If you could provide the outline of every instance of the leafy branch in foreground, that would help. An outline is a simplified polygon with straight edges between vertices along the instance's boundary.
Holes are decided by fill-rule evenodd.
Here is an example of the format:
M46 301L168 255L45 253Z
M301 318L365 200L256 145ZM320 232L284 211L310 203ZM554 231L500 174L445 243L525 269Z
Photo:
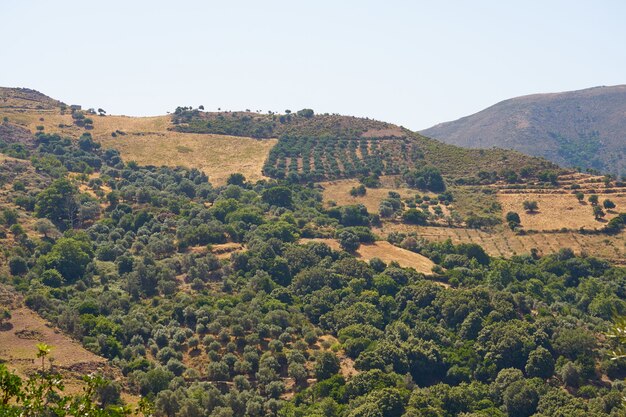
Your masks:
M7 417L66 416L97 417L121 417L134 415L147 417L152 415L152 406L143 398L135 409L127 406L105 404L100 398L100 391L110 383L101 376L90 374L83 378L85 385L81 394L71 395L64 395L64 384L61 375L49 371L36 373L25 380L9 370L4 364L0 364L0 415Z
M615 319L613 326L610 330L606 335L609 339L613 339L616 345L615 349L611 351L611 360L617 360L626 358L626 316L620 316Z

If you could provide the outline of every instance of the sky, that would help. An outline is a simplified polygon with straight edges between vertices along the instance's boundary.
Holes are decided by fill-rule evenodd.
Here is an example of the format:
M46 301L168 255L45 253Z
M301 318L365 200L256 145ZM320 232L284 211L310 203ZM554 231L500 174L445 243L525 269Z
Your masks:
M67 103L105 109L108 113L138 116L165 114L179 106L204 106L208 110L243 110L282 111L312 108L318 113L335 113L380 119L417 130L474 113L502 100L525 94L573 90L602 85L626 84L626 55L622 49L626 34L626 1L543 0L539 1L367 1L272 1L176 1L144 0L68 1L0 0L0 40L0 86L32 88Z

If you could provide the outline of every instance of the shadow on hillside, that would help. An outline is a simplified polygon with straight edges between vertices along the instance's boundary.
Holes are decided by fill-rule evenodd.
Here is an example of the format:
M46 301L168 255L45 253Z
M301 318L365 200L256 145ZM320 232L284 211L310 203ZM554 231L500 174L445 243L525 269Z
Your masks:
M0 323L0 331L9 331L13 329L13 324L8 322L4 323Z

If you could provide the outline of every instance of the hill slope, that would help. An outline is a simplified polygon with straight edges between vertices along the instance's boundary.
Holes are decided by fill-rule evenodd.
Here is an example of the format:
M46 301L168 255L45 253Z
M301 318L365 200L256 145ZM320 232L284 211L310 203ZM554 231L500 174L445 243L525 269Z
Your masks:
M98 115L73 108L71 114L59 108L1 112L6 128L0 149L0 385L18 386L5 370L5 364L35 382L22 385L47 401L29 415L79 415L45 390L30 389L52 368L69 376L110 369L106 382L84 401L71 401L83 416L90 401L102 408L124 402L153 401L155 416L330 416L334 417L438 415L546 416L583 415L590 417L623 415L623 385L626 363L609 357L617 348L605 334L615 314L626 314L624 291L626 270L590 256L597 247L617 261L625 260L626 183L574 172L563 176L510 173L522 163L547 163L512 151L472 150L446 145L396 127L365 126L372 121L339 116L303 116L277 139L253 138L243 121L223 113L233 131L191 133L178 130L171 117L137 118ZM188 167L201 162L216 172L243 167L243 148L252 141L283 151L272 167L304 172L304 159L326 174L335 160L343 177L358 160L382 168L433 165L448 175L449 188L441 194L441 178L430 169L404 176L386 175L359 181L345 178L315 184L269 180L253 182L234 176L228 186L214 186L206 174ZM0 415L22 415L25 402L12 387L0 402ZM33 361L35 342L53 344L53 356ZM479 178L480 185L463 185L450 173L465 170ZM134 154L138 158L156 155L162 167L146 166L123 159ZM528 197L539 206L520 216L504 210L522 210ZM219 149L232 156L230 161L210 159ZM270 156L258 152L259 169ZM335 122L353 132L333 131ZM125 415L111 409L96 415ZM103 146L120 147L130 145L123 153Z
M302 180L325 180L341 178L352 178L375 173L387 175L401 174L404 170L426 166L432 166L440 170L442 174L452 180L474 181L480 171L500 173L505 170L519 171L526 167L531 173L558 168L545 160L509 150L497 149L487 151L468 149L449 145L426 137L402 127L376 120L331 114L320 114L306 113L302 110L294 114L262 114L247 112L230 112L208 113L188 108L178 108L173 116L173 130L184 133L233 135L261 138L279 138L278 144L271 151L263 169L265 175L275 178L287 178L295 175Z
M178 107L172 116L133 117L96 114L93 109L72 108L39 92L27 89L0 88L0 97L0 144L33 143L33 136L30 132L43 131L77 139L86 132L104 146L117 149L125 160L133 160L142 165L182 166L201 169L215 184L223 184L231 173L240 172L253 181L269 177L280 179L295 175L302 180L322 180L357 177L372 174L397 175L408 169L430 166L436 167L448 180L475 183L479 172L501 173L505 170L539 172L558 168L546 160L503 149L485 151L451 146L396 125L371 119L331 114L314 114L312 110L280 115L249 112L224 112L210 113L187 107Z
M620 175L625 171L623 158L626 151L626 85L606 87L599 87L576 91L550 94L538 94L519 97L503 101L475 114L454 121L438 124L420 133L459 146L474 148L489 148L495 146L508 149L513 149L527 154L544 157L562 166L589 168Z

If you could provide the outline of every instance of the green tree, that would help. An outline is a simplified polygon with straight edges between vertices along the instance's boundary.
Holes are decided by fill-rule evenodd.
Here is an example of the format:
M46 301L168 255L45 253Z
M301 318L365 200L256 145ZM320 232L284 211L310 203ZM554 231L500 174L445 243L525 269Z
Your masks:
M298 110L296 114L299 116L306 118L311 118L314 116L314 112L312 109L306 108L304 109Z
M528 212L533 213L537 211L538 209L538 205L536 201L529 201L527 200L523 202L523 208Z
M402 218L405 223L412 224L425 224L428 218L427 214L420 210L416 209L408 209L402 214Z
M8 264L10 273L15 276L25 274L28 270L28 265L26 261L23 257L19 256L14 256L9 259Z
M515 212L508 212L506 215L506 220L511 230L514 230L520 226L521 222L521 220L519 214Z
M340 364L339 360L336 355L332 352L328 351L324 351L317 355L315 362L315 367L314 369L315 375L318 380L319 381L327 379L334 375L338 372L340 368Z
M46 238L52 238L54 239L60 237L60 233L56 227L49 219L45 218L41 218L36 221L34 225L34 230L41 234Z
M232 185L243 186L245 183L246 179L244 175L240 173L231 173L227 179L227 183L228 185Z
M579 191L575 193L575 196L579 202L582 202L584 199L584 193Z
M17 210L6 208L5 210L4 208L2 215L2 219L5 225L10 226L17 224L19 217Z
M358 236L351 231L346 230L339 233L338 237L339 243L342 249L346 251L351 252L355 251L359 248L360 244L360 240Z
M608 199L605 199L603 202L603 207L606 209L613 209L617 206L615 204L612 200Z
M59 287L63 285L65 281L62 275L55 269L46 269L41 275L41 279L44 284L53 287Z
M552 376L554 372L555 362L551 353L543 347L540 346L530 353L525 369L526 373L529 377L538 377L544 379L546 379Z
M263 201L268 204L287 208L291 207L293 203L292 198L292 194L291 190L287 187L283 186L277 186L265 190L262 195Z
M12 315L9 309L7 308L3 308L1 309L0 310L0 330L2 330L5 326L11 319Z
M38 194L36 198L35 213L38 217L46 217L59 227L65 229L73 226L78 212L79 206L76 200L77 189L67 178L61 178L56 180L48 187Z
M56 269L63 277L66 281L71 283L82 277L87 266L94 256L90 241L84 240L80 240L69 237L58 239L48 254L44 255L41 259L45 269Z
M433 167L424 167L405 172L402 177L409 187L429 190L435 192L441 192L445 191L446 187L444 180L439 170Z
M594 206L598 204L599 199L598 195L594 194L593 194L589 196L588 201Z
M537 391L524 380L523 379L513 382L505 391L503 397L503 401L509 416L512 417L528 417L534 414L537 408L539 397Z
M605 216L606 214L603 210L599 205L594 205L593 208L593 214L595 219L597 220Z

